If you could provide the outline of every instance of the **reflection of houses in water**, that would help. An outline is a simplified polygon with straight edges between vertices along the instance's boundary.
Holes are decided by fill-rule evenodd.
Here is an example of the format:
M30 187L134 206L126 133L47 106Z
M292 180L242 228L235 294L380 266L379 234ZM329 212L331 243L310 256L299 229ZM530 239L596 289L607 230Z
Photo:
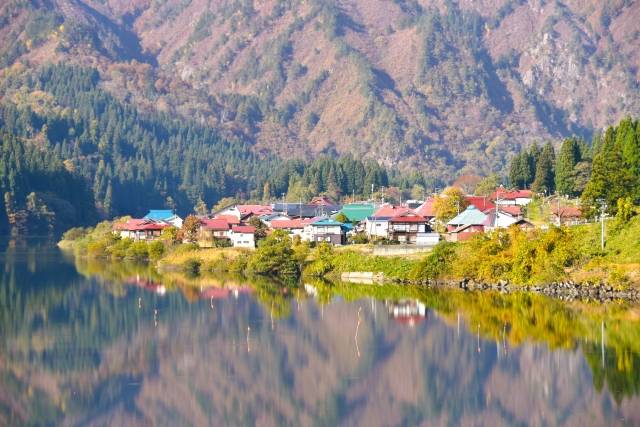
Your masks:
M392 301L386 300L385 305L391 318L392 318L400 323L407 324L413 326L427 318L427 309L425 304L417 300L408 300Z
M244 287L223 288L215 287L211 287L203 289L199 294L201 298L212 299L225 299L231 296L237 299L240 294L249 294L253 292L252 288L242 286Z
M311 296L315 298L318 294L318 291L316 287L310 284L304 284L304 288L306 293Z
M146 278L142 278L137 274L136 277L132 277L126 280L126 284L137 286L142 288L153 292L159 295L163 295L166 293L166 289L164 285L160 283L154 282L151 280Z

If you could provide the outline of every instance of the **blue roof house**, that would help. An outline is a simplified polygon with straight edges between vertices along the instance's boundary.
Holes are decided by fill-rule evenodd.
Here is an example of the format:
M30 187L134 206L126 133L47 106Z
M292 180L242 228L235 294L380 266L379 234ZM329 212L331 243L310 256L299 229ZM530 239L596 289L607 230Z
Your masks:
M144 219L149 219L155 221L159 221L168 223L177 228L182 228L183 220L171 210L150 210L144 217Z

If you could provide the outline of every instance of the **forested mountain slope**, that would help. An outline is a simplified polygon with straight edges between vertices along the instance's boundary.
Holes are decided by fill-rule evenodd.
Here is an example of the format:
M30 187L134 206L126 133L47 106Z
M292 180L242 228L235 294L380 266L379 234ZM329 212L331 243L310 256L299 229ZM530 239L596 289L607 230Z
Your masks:
M185 119L178 120L165 113L139 113L137 109L118 100L100 88L98 71L91 68L57 65L43 67L35 71L6 76L0 85L0 195L0 233L10 224L13 230L44 233L95 221L98 216L142 215L151 207L167 207L184 215L193 211L195 205L205 210L224 197L270 201L284 193L292 200L307 200L316 193L325 192L337 198L341 195L364 194L391 183L406 188L426 184L421 176L390 174L374 160L363 161L346 155L339 158L321 157L311 162L281 159L272 155L257 155L247 144L222 137L210 127Z
M534 141L576 134L587 136L627 114L640 115L639 77L640 53L640 3L629 1L499 1L322 0L299 1L145 0L9 0L0 7L0 43L4 76L20 74L29 66L64 61L99 69L100 86L124 102L146 111L155 110L179 117L192 118L252 147L253 152L308 159L318 153L352 153L406 169L419 165L424 174L449 178L460 172L499 170L520 147Z

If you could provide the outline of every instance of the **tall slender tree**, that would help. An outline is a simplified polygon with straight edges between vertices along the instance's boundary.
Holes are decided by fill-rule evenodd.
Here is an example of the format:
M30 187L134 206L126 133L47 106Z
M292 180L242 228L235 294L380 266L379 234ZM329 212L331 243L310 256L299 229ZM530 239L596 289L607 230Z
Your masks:
M556 189L559 194L573 196L577 195L575 167L581 160L581 152L579 142L574 138L568 138L563 141L557 158L555 174L555 183Z
M547 143L543 148L536 164L535 178L531 188L537 192L545 192L549 194L553 193L555 189L555 152L551 143Z

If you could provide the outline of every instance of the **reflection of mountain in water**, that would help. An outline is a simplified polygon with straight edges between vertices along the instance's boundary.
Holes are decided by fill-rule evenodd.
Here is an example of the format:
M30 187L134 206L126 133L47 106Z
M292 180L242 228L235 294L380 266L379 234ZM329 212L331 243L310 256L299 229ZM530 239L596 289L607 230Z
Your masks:
M336 300L324 306L309 298L296 300L300 293L281 291L275 284L256 283L254 296L237 287L237 299L233 290L198 290L200 298L190 303L179 293L169 291L162 297L144 288L158 283L152 274L140 276L145 286L128 286L125 282L97 285L93 279L82 279L58 255L26 254L4 256L0 304L2 343L0 359L0 424L52 421L58 424L117 425L474 425L608 425L640 423L640 400L637 395L637 375L616 403L603 378L615 371L621 357L607 348L600 388L593 386L590 366L600 353L586 353L574 347L553 350L524 337L516 347L498 335L497 342L482 339L477 324L466 324L427 309L427 304L414 299L395 299L386 303L362 298L351 302ZM411 329L397 322L394 316L423 318L429 313L429 322L414 322ZM278 320L273 307L284 300L290 314Z

